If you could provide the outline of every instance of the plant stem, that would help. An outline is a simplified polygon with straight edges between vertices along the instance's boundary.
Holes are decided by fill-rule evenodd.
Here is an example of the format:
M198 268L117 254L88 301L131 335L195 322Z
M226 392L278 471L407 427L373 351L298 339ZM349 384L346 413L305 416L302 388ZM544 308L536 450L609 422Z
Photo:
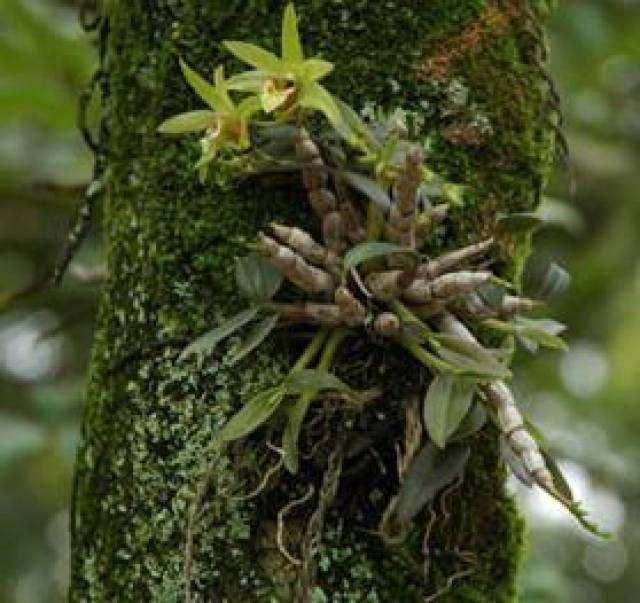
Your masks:
M393 339L402 346L416 358L424 366L437 373L461 374L461 372L450 364L424 349L416 340L405 334L401 334Z
M318 394L318 390L303 393L290 408L288 419L283 436L283 448L285 452L284 461L285 466L290 473L294 474L298 472L299 458L297 447L300 430L308 408ZM337 328L331 332L324 348L318 364L318 370L327 371L330 367L340 344L348 334L348 330L344 328Z
M378 206L370 200L367 207L367 214L366 237L369 241L380 239L384 228L384 215Z
M291 373L305 369L318 353L329 335L329 329L325 328L321 328L312 339L302 354L290 370Z

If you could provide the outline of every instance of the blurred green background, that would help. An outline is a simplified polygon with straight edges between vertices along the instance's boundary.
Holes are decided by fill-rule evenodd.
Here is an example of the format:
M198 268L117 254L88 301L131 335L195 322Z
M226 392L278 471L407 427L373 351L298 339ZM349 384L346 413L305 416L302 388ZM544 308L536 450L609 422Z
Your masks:
M544 496L512 485L530 519L527 559L521 579L522 601L529 603L624 603L638 600L640 589L640 403L640 200L640 0L566 0L552 19L552 69L562 96L571 155L569 168L560 168L548 195L561 203L551 205L561 224L537 234L535 264L553 258L572 272L572 289L552 307L552 314L569 325L570 353L532 359L523 353L517 358L518 389L527 411L543 429L572 484L595 519L618 536L612 542L601 542L579 530L571 519ZM84 377L89 354L98 289L67 279L59 290L39 295L0 317L0 602L34 603L64 600L68 553L67 527L75 444L78 439ZM44 271L58 252L78 198L78 187L90 179L92 160L76 129L76 101L94 69L95 53L77 23L77 2L58 0L1 0L0 11L0 296L22 287ZM100 261L99 237L94 232L82 249L78 263L92 266Z

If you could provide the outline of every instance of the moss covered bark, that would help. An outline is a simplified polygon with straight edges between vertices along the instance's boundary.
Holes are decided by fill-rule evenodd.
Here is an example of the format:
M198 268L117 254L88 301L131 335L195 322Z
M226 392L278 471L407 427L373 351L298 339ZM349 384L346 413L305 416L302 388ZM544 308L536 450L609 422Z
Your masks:
M197 365L175 363L181 345L238 307L232 272L234 258L243 253L258 229L273 217L306 219L298 190L237 187L232 191L197 183L192 167L198 152L193 140L166 140L155 133L160 120L194 105L195 101L178 72L178 55L205 74L226 57L219 42L224 39L246 39L276 49L283 0L114 0L108 3L111 137L105 231L110 277L103 293L78 462L72 529L72 601L177 601L183 598L183 544L187 511L208 442L247 394L277 379L295 351L297 342L284 340L232 370L221 355ZM299 0L297 4L307 47L338 64L328 86L356 108L373 101L383 108L401 107L422 113L431 144L430 163L449 179L471 186L467 201L433 245L477 239L493 230L497 212L530 210L538 201L551 160L552 132L548 89L537 61L540 41L536 29L543 6L523 0L445 0L389 2L365 0ZM405 545L390 550L372 533L393 487L393 427L379 450L387 475L376 463L354 469L341 487L326 527L314 595L316 601L417 601L442 589L442 600L469 602L511 602L522 542L522 524L511 500L503 492L504 474L490 430L479 435L463 486L454 494L439 501L426 559L421 551L424 528L417 529ZM299 576L274 547L275 518L280 507L320 480L312 466L296 479L280 479L263 498L241 499L259 480L265 452L256 439L217 461L213 482L195 534L194 591L199 601L293 601ZM508 241L502 247L505 272L517 274L527 250L527 241ZM398 392L416 368L398 352L390 362ZM288 540L294 552L305 515L302 511L287 522Z

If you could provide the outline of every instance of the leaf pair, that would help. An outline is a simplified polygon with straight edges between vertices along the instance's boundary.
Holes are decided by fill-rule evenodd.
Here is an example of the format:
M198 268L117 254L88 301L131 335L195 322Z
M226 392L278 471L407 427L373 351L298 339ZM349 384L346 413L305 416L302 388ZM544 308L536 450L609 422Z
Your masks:
M254 253L236 261L236 282L241 292L251 301L252 305L196 339L179 356L178 361L183 361L190 356L195 354L202 355L210 354L220 343L253 321L257 319L265 304L277 293L283 281L283 275L259 255ZM254 326L246 338L233 352L230 360L231 364L237 363L262 344L277 325L280 315L270 313Z
M511 375L510 370L489 350L477 343L465 340L450 334L442 333L430 333L429 338L430 343L442 359L457 369L460 374L483 379L508 379Z
M563 339L558 335L567 328L563 324L551 319L534 319L517 316L512 320L508 322L495 319L489 319L484 321L485 325L495 330L511 334L516 336L525 349L532 353L536 353L540 346L558 350L567 350L567 345Z
M224 443L230 442L249 435L269 420L282 403L286 396L302 394L304 396L315 395L319 392L325 390L332 390L351 395L357 395L351 388L334 375L323 371L308 369L293 371L281 384L260 392L253 397L232 417L218 434L217 439Z

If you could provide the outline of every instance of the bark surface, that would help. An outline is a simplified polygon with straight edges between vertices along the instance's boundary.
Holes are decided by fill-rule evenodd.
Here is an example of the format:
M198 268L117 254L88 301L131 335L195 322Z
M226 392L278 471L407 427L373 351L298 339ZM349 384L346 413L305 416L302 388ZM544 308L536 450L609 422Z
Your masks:
M176 363L184 344L239 308L232 263L270 220L307 225L311 214L300 190L273 184L225 189L213 183L200 185L192 167L199 151L192 138L168 139L155 133L163 118L198 105L179 72L178 56L207 75L221 61L231 70L238 67L222 50L222 39L242 39L277 50L283 0L118 0L107 3L110 26L107 66L110 74L108 174L105 231L110 279L104 289L93 354L74 496L70 601L181 601L184 596L184 542L187 512L210 439L250 393L273 383L294 359L299 343L284 338L232 369L222 353L199 362ZM544 43L539 30L545 3L515 0L410 0L401 2L325 0L297 0L306 47L338 65L326 85L357 109L373 101L386 110L399 107L420 112L431 141L427 162L447 178L471 187L465 207L457 208L430 244L434 252L493 236L498 213L530 210L537 204L552 160L554 107L541 61ZM371 416L369 426L380 420L384 437L376 443L377 455L348 466L327 520L315 580L314 601L414 602L442 590L445 601L501 603L515 599L515 579L522 546L522 524L511 499L503 493L504 474L491 428L479 433L463 485L437 502L426 557L422 547L428 512L403 546L387 548L373 532L396 485L395 442L403 438L403 425ZM299 477L278 477L262 497L243 500L275 458L256 438L220 458L194 535L193 588L196 601L296 601L306 575L280 555L275 538L278 510L321 483L321 471L312 463L303 463ZM403 404L402 392L412 385L416 366L399 350L380 349L373 356L387 371L389 406ZM518 277L529 246L527 239L503 239L498 247L505 275ZM287 515L284 539L297 556L305 524L316 505L313 501ZM342 374L366 381L369 373L349 361L353 354L340 360Z

